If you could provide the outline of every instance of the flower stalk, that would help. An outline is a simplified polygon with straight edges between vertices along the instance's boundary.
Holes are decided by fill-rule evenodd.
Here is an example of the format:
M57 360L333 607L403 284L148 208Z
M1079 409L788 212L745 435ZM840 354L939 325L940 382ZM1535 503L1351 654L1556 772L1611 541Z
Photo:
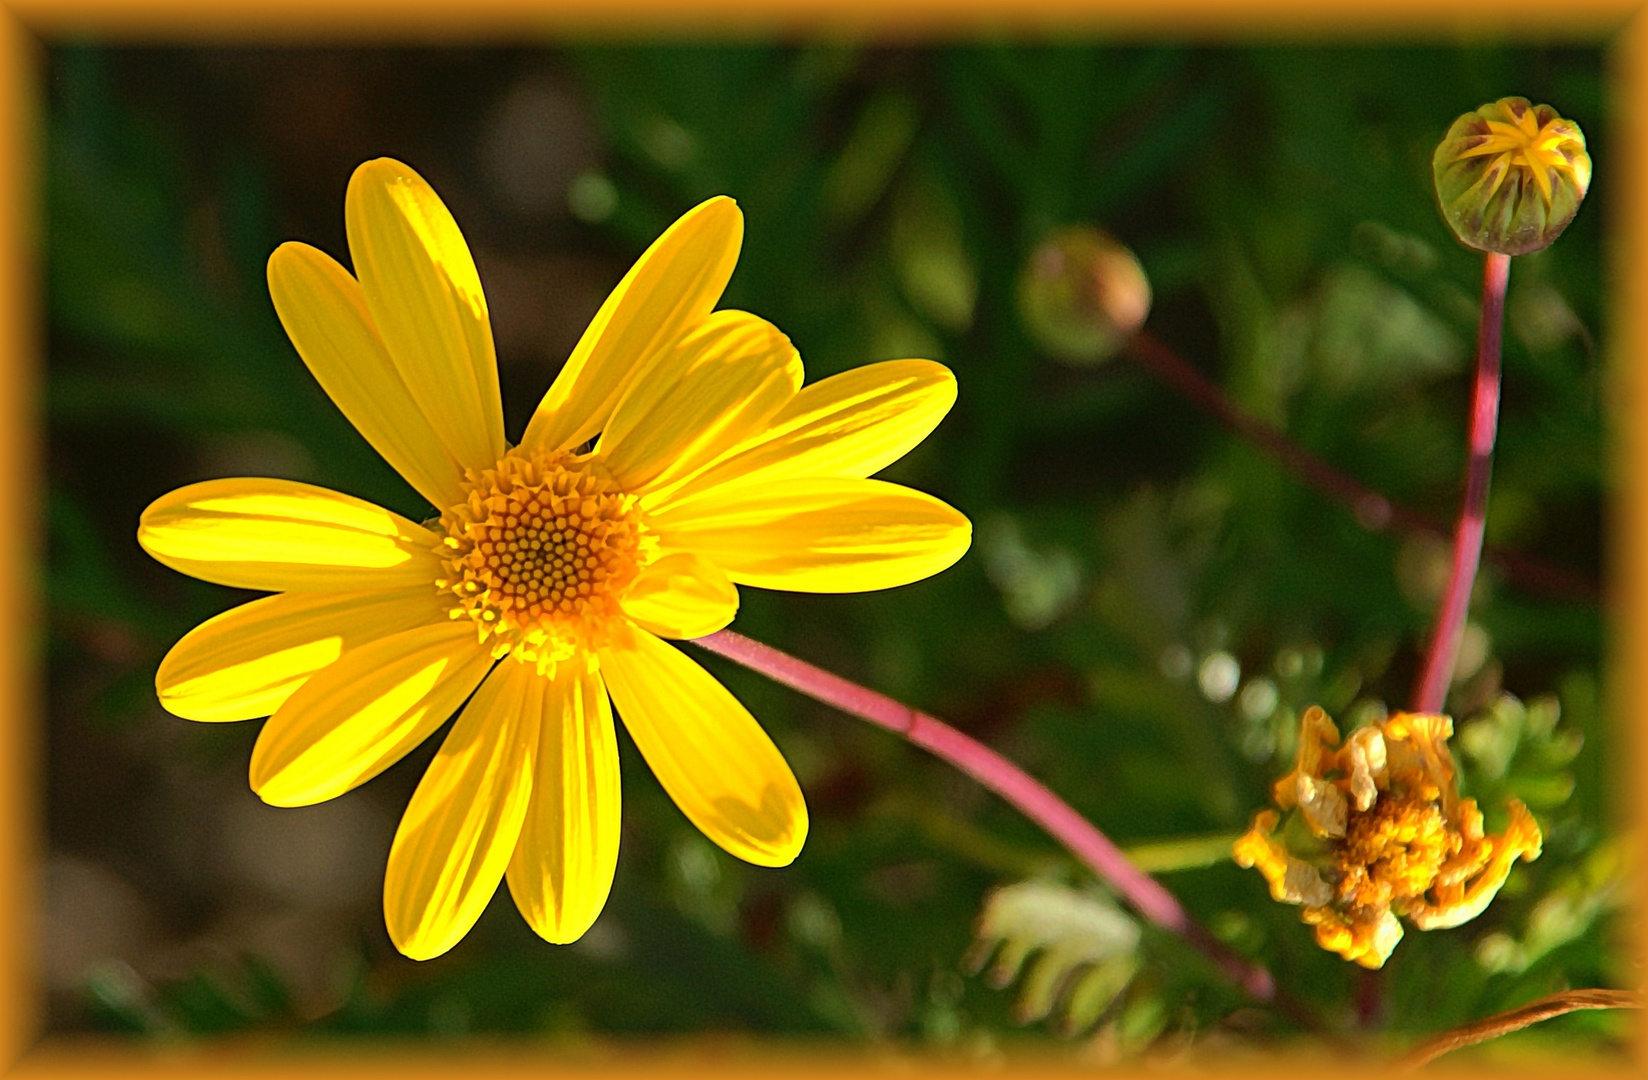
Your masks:
M1205 953L1252 996L1262 1001L1273 1001L1277 991L1269 971L1234 954L1195 922L1172 894L1136 865L1101 831L1028 773L981 743L933 717L757 641L727 630L693 640L693 643L836 708L904 736L996 792L1050 834L1149 921L1181 937Z
M1446 538L1446 527L1429 516L1394 501L1324 461L1277 428L1241 409L1221 388L1148 330L1141 330L1128 341L1127 354L1144 369L1269 456L1316 491L1350 509L1361 526L1373 533L1392 527L1408 533ZM1567 569L1546 564L1526 555L1484 545L1484 556L1513 582L1553 598L1583 603L1595 603L1600 595L1596 583Z
M1485 255L1476 373L1472 407L1465 495L1455 533L1449 579L1425 661L1415 687L1413 709L1420 713L1441 713L1457 661L1470 597L1478 570L1483 546L1487 501L1500 398L1502 322L1511 256L1491 251Z

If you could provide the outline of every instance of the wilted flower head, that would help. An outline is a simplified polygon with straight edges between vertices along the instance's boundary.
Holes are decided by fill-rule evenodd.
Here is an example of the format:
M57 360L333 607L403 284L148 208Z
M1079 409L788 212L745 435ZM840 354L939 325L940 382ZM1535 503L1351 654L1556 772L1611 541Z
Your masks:
M1238 864L1260 869L1277 901L1304 905L1303 921L1315 927L1320 946L1371 969L1381 967L1403 935L1399 915L1423 930L1459 926L1480 914L1501 888L1515 859L1537 859L1543 842L1539 827L1520 800L1509 802L1510 823L1503 834L1488 837L1475 799L1459 798L1448 740L1453 724L1446 716L1402 713L1355 730L1340 748L1338 730L1323 710L1313 706L1303 717L1296 767L1273 786L1273 801L1282 812L1296 807L1307 828L1326 845L1308 859L1295 856L1274 834L1280 818L1276 810L1261 811L1234 847Z
M1143 323L1152 304L1149 281L1132 251L1106 233L1089 226L1071 226L1050 235L1033 250L1019 282L1019 305L1025 327L1036 344L1057 358L1076 364L1091 364L1110 358Z
M1533 106L1525 97L1507 97L1457 118L1433 156L1433 177L1443 216L1463 243L1477 249L1511 255L1523 254L1548 247L1571 221L1587 191L1592 169L1583 134L1576 123L1562 118L1548 105Z

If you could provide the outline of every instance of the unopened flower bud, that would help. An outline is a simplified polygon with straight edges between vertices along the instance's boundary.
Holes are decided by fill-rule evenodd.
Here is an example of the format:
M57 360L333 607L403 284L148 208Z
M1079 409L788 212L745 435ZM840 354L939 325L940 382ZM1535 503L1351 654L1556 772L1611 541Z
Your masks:
M1592 169L1583 134L1576 123L1562 118L1548 105L1533 106L1524 97L1507 97L1456 119L1433 156L1433 177L1443 216L1461 241L1472 248L1509 255L1523 254L1548 247L1571 221L1588 189Z
M1034 249L1019 282L1019 306L1024 325L1032 340L1051 355L1076 365L1094 364L1110 358L1143 323L1151 304L1151 289L1146 275L1132 251L1104 232L1088 226L1071 226L1052 234Z

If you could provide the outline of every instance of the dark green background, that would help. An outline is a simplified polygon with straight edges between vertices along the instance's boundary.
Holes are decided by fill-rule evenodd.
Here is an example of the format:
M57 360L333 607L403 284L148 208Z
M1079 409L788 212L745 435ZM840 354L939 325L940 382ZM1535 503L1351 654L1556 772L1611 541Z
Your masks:
M893 356L933 356L957 373L960 401L934 436L883 475L944 497L976 523L974 550L944 575L883 594L810 597L745 589L736 628L937 714L1017 760L1124 845L1240 831L1289 762L1296 713L1317 702L1347 723L1405 703L1434 607L1441 547L1369 530L1123 358L1079 369L1042 354L1015 311L1015 284L1034 244L1058 225L1093 223L1136 249L1156 292L1148 327L1242 404L1340 468L1442 522L1457 508L1480 259L1448 235L1430 192L1429 155L1454 116L1507 93L1549 102L1584 127L1598 171L1590 198L1558 244L1513 266L1489 542L1599 583L1609 482L1603 366L1611 122L1600 48L1118 48L1063 41L899 47L660 44L487 50L50 49L44 99L49 563L47 957L53 1027L167 1037L235 1032L522 1035L572 1047L621 1035L727 1032L926 1047L985 1057L1028 1045L1108 1060L1152 1047L1265 1045L1298 1029L1242 1002L1194 953L1147 933L1140 974L1096 1036L1014 1023L1015 988L995 989L961 965L987 891L1041 872L1089 884L1044 835L993 796L896 738L709 658L773 735L803 782L814 824L803 856L782 871L746 867L706 843L669 803L625 737L623 847L608 913L583 945L553 948L532 936L504 894L449 956L419 965L392 952L377 904L393 824L436 743L336 803L297 812L263 807L245 787L256 723L196 726L163 713L151 688L159 657L189 627L247 596L179 576L145 558L133 539L139 511L178 484L225 475L279 475L325 484L421 518L430 512L333 410L285 340L264 287L263 262L280 241L298 237L346 259L341 200L358 162L390 154L421 170L448 203L474 250L497 332L508 433L514 438L608 288L673 217L711 194L734 195L747 217L744 253L724 301L775 321L799 346L810 379ZM1461 757L1493 827L1511 792L1534 804L1548 839L1543 859L1518 869L1488 914L1460 930L1407 935L1380 981L1378 1026L1409 1034L1438 1030L1560 988L1626 981L1610 915L1620 886L1601 669L1607 631L1596 592L1553 597L1487 572L1471 617L1487 634L1449 704L1462 726L1509 694L1562 707L1550 738L1526 737L1503 771ZM1367 987L1267 893L1257 874L1224 862L1162 876L1195 915L1347 1031ZM1616 1046L1618 1019L1591 1013L1523 1038ZM1483 957L1553 930L1523 970L1490 970ZM1200 685L1229 656L1242 688L1226 702Z

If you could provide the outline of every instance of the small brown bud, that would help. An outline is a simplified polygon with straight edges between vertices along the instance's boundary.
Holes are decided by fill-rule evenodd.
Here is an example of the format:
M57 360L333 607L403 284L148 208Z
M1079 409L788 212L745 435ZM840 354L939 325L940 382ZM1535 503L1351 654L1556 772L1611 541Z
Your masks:
M1071 226L1054 233L1039 244L1032 253L1020 278L1018 300L1024 325L1032 340L1049 354L1075 365L1099 364L1115 354L1144 321L1152 304L1149 281L1133 252L1104 232L1088 226Z

